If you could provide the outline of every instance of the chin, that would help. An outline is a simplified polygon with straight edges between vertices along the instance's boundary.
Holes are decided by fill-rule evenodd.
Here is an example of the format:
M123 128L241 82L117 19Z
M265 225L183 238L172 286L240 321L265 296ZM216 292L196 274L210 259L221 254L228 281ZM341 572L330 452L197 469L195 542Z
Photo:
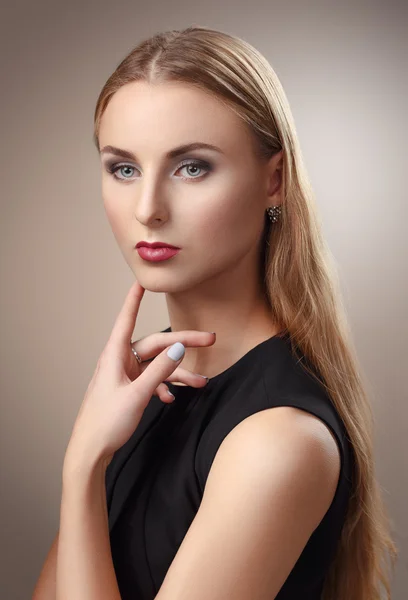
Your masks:
M190 290L201 283L202 279L190 277L178 274L177 276L169 271L168 273L160 272L153 272L153 268L151 273L143 272L137 272L133 269L134 276L145 289L151 292L158 293L166 293L175 294L185 292Z

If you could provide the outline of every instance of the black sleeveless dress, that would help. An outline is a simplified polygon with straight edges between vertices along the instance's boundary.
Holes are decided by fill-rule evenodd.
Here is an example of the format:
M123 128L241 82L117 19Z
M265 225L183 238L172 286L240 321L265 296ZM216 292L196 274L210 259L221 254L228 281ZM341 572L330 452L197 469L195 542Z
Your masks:
M338 485L332 504L312 535L277 596L277 600L320 600L324 578L338 543L352 486L353 453L343 423L323 387L304 371L297 357L292 354L289 335L274 336L257 345L226 370L212 378L204 388L168 384L176 399L169 405L153 395L134 434L114 455L106 471L106 487L112 557L122 600L150 600L154 599L200 505L206 480L216 453L225 436L245 418L259 411L279 406L293 406L309 412L322 420L334 434L341 453L341 470Z

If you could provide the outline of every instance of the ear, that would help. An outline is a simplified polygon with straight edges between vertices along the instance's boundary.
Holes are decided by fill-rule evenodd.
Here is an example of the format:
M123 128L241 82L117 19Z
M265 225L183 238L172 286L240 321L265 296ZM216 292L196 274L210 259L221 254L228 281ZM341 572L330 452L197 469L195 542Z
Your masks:
M267 179L267 203L266 208L270 206L277 206L282 203L283 187L283 149L277 153L268 161L266 169Z

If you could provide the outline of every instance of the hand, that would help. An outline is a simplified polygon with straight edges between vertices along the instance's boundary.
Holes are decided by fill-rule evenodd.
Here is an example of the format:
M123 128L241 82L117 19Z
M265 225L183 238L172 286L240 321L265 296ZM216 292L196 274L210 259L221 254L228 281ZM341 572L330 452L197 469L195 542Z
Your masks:
M109 339L99 359L75 422L64 460L64 470L69 466L102 462L107 466L117 450L126 443L135 430L151 397L156 392L160 399L168 403L172 401L164 381L183 381L195 387L202 387L208 382L205 378L178 367L184 356L175 361L166 354L170 346L176 342L192 347L212 345L216 339L214 334L192 330L154 333L132 344L144 361L156 355L153 360L146 365L138 363L131 350L131 340L144 290L137 280L131 287L115 323Z

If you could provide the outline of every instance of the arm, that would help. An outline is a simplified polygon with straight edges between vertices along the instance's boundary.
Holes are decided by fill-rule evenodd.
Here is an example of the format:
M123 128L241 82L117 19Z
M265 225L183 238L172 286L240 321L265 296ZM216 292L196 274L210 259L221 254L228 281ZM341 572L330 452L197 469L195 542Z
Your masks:
M326 513L334 497L340 470L340 453L334 436L321 420L307 412L291 407L276 407L258 412L240 422L223 440L212 463L199 509L172 562L156 597L157 600L274 600L285 582L313 532Z
M32 600L56 600L56 566L59 534L59 531L54 539L54 540L44 562L40 575L33 592Z
M121 600L111 554L105 481L106 462L96 462L91 466L76 468L72 466L63 470L63 476L58 553L58 560L56 572L56 600Z
M309 538L327 511L334 497L340 470L340 453L333 435L317 417L293 407L278 407L258 412L245 419L226 436L217 453L210 471L199 510L182 542L157 595L157 600L274 600L299 557ZM121 600L111 556L104 479L105 467L98 465L93 469L83 469L64 479L60 526L57 573L57 600Z

